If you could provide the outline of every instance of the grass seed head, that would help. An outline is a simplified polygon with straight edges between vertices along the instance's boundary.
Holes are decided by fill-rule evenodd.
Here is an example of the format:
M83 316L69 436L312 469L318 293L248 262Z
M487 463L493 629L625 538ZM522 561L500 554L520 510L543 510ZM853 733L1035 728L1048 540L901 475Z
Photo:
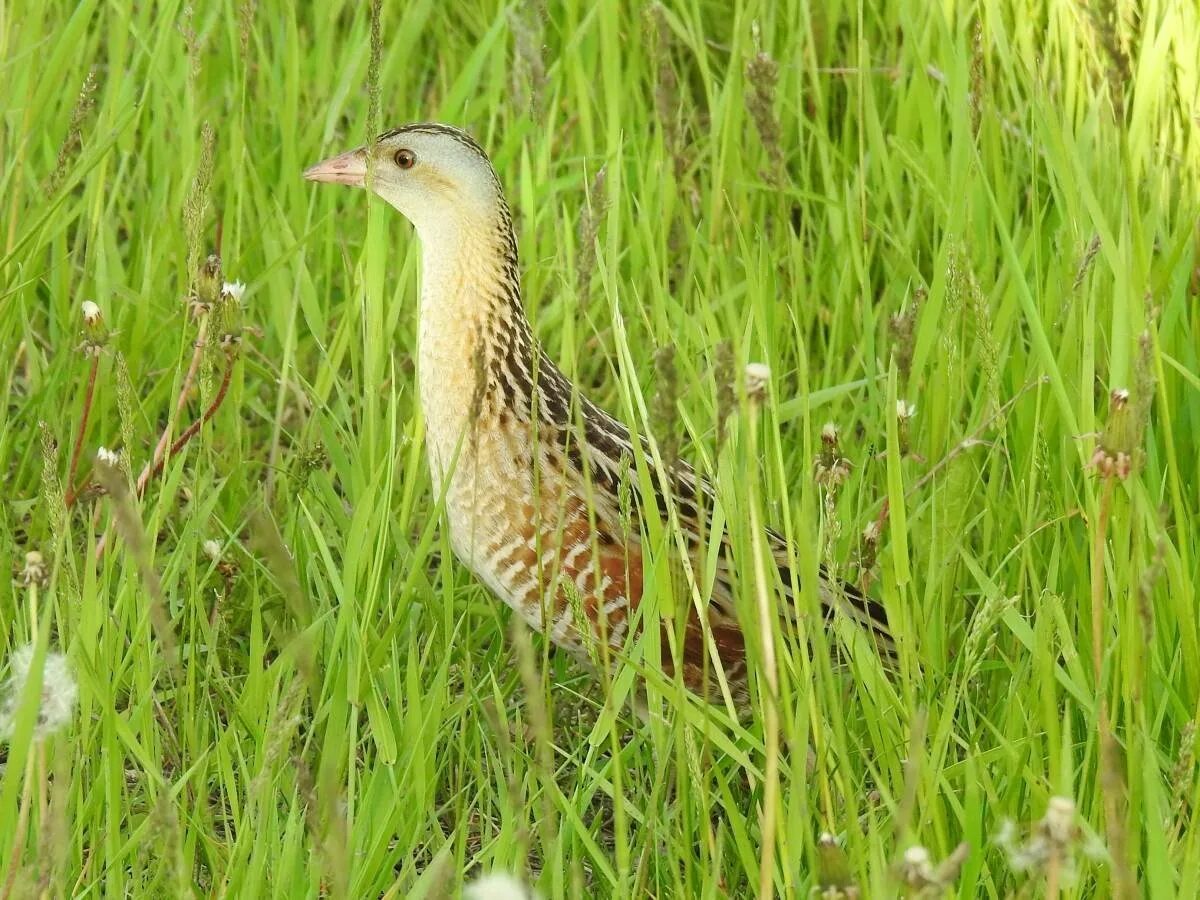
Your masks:
M547 78L543 49L544 41L542 20L537 4L528 2L509 9L508 20L513 39L514 61L511 71L514 95L519 99L518 106L532 117L536 117L542 106L542 98Z
M46 510L49 528L52 541L51 546L57 546L64 529L66 520L66 510L65 497L59 473L58 458L58 442L46 422L39 422L40 445L42 460L41 489L41 497Z
M776 92L779 76L779 66L775 59L761 48L761 36L758 23L754 22L752 28L756 52L746 65L744 74L751 88L744 101L772 166L764 175L769 183L778 184L783 181L784 163L780 126L775 112Z
M52 196L62 185L66 175L82 149L84 130L88 118L95 105L95 96L98 84L96 73L96 66L92 66L85 77L70 116L67 134L60 148L54 170L45 183L45 193Z
M1099 234L1093 236L1086 249L1078 266L1072 286L1072 291L1077 291L1083 284L1101 248L1102 244Z
M923 287L918 287L913 293L911 300L903 311L894 314L889 318L888 329L892 340L899 373L906 384L910 375L912 361L916 344L916 331L919 312L927 293Z
M984 93L986 89L985 74L984 45L985 45L982 21L977 19L974 26L971 50L971 65L970 70L971 82L970 105L972 125L972 133L978 137L981 128Z
M734 355L732 345L729 341L720 341L715 348L713 364L713 376L716 394L717 430L717 442L718 448L724 445L727 434L728 420L736 408L735 373Z
M657 386L652 399L650 414L652 428L661 450L664 464L668 469L673 468L678 458L680 447L678 405L680 393L680 379L673 345L665 345L656 352L654 358Z
M201 237L210 205L210 196L215 154L215 133L210 123L206 121L202 126L200 154L195 174L184 207L184 222L188 254L188 272L195 271L200 260L202 242Z

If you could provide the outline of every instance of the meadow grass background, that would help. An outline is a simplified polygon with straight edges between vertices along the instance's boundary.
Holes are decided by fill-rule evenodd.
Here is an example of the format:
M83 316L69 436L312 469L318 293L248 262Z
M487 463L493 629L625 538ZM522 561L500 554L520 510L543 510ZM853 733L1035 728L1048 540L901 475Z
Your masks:
M78 708L66 728L35 738L36 686L11 698L16 731L0 751L0 896L446 896L481 871L511 871L548 896L707 897L901 894L977 896L1200 896L1195 727L1199 699L1200 303L1200 16L1192 3L774 3L385 4L373 51L371 4L44 2L0 3L0 460L0 547L13 575L0 590L0 667L25 645L65 653L78 681ZM643 640L616 681L599 685L537 637L511 630L509 614L452 559L425 467L414 370L418 246L407 223L366 194L303 183L301 169L388 126L427 118L466 126L491 152L515 210L530 318L551 353L605 407L670 442L717 481L736 545L747 548L755 516L777 524L792 540L802 574L822 560L887 604L901 652L890 676L862 646L835 668L823 647L780 635L779 735L759 715L740 723L651 677L648 722L622 702L643 663L666 649ZM649 522L651 615L671 616L690 601L667 566L671 522ZM215 399L228 366L230 386L215 415L134 501L129 488L164 431L177 438ZM191 314L198 262L219 245L224 279L248 284L242 303ZM118 449L121 464L67 507L67 480L94 359L97 378L74 485L89 484L98 446ZM770 394L757 419L737 398L745 362L770 365ZM967 843L943 870L921 874L897 866L915 845L937 865ZM177 404L198 336L207 339L194 389ZM100 306L104 326L84 335L83 300ZM762 777L769 748L780 750L779 780ZM820 438L826 421L839 430L835 453Z

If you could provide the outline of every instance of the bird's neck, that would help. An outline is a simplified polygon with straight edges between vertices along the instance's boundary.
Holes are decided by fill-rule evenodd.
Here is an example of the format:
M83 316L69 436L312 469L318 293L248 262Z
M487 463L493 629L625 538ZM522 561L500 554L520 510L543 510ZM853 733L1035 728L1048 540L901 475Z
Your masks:
M500 406L512 402L511 387L530 383L521 373L529 373L536 352L529 323L522 306L515 239L507 208L501 203L489 215L459 214L418 228L422 247L422 283L420 308L418 374L422 407L426 422L429 458L436 477L441 478L455 458L470 450L472 430L486 429L500 411Z

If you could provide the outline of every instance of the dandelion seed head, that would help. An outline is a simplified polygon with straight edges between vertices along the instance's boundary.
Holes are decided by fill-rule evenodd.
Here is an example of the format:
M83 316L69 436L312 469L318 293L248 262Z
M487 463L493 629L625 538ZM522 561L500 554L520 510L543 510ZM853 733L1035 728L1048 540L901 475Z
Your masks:
M78 687L66 657L57 651L49 651L45 657L42 675L42 689L34 735L35 739L42 739L63 728L71 719L78 696ZM0 705L0 738L6 739L11 737L16 717L34 657L34 646L27 645L15 651L10 659L10 673Z
M929 864L930 859L930 855L928 850L922 846L919 845L911 847L905 851L904 857L906 864L917 866Z
M908 885L916 887L923 887L934 882L935 874L929 851L924 846L916 845L906 850L899 868L899 873L903 881Z
M1076 807L1072 799L1060 796L1054 796L1049 799L1046 813L1042 820L1041 825L1049 839L1061 845L1065 845L1071 842L1074 836Z
M466 887L463 894L464 900L535 900L536 894L512 876L501 873L493 873L477 879Z
M1010 846L1016 841L1017 835L1017 829L1015 823L1010 819L1005 819L1000 822L999 827L993 839L996 844L1003 847Z

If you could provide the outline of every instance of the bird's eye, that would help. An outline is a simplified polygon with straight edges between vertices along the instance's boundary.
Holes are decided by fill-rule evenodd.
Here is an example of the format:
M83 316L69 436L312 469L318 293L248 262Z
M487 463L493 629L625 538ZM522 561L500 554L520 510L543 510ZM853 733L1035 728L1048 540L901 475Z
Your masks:
M395 163L400 169L405 170L411 169L415 164L416 160L413 151L406 149L400 149L395 153L394 158Z

